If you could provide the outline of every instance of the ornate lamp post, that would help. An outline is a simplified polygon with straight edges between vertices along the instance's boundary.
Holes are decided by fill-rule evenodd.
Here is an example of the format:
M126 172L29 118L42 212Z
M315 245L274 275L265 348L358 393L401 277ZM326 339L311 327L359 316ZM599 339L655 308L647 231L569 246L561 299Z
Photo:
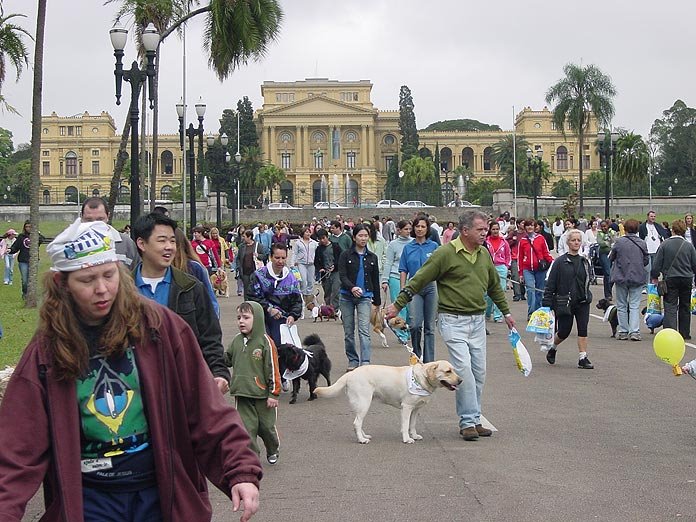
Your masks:
M533 209L534 219L538 220L538 202L539 182L541 175L543 150L540 146L536 151L536 160L533 162L533 151L529 148L527 148L526 153L528 164L528 171L533 174Z
M237 216L239 215L240 187L240 164L242 157L238 149L234 157L235 161L235 176L234 180L236 183L236 213L233 214L233 224L237 225ZM234 213L234 206L233 211Z
M616 144L619 138L619 134L616 132L611 132L609 136L610 138L610 146L606 142L607 133L603 131L599 131L597 137L598 138L599 152L600 157L604 156L605 174L605 219L610 219L610 158L616 154Z
M216 225L219 231L222 227L220 184L220 175L217 175L215 184L216 192ZM231 157L227 149L227 147L229 140L227 135L224 132L220 137L220 141L223 148L225 159L225 164L230 164ZM215 144L215 138L212 134L207 137L207 144L209 149Z
M131 100L129 109L130 113L131 133L130 220L131 224L135 223L141 212L139 158L138 130L139 112L138 101L143 84L147 82L148 86L148 97L150 101L150 109L154 108L154 83L155 69L154 62L156 55L156 50L160 40L160 36L154 25L150 22L142 34L142 42L146 52L146 66L144 70L139 69L137 61L133 61L130 70L124 70L122 61L128 33L118 19L110 31L110 37L116 59L115 72L116 104L120 105L122 86L123 79L131 84Z
M183 151L184 139L184 135L188 136L189 144L189 148L187 152L187 161L189 176L190 220L191 227L196 227L196 188L195 165L194 141L195 137L199 137L199 157L202 157L203 147L203 138L204 130L203 123L206 106L200 97L198 102L195 106L196 113L198 118L198 128L194 128L193 123L189 124L188 128L184 129L184 107L181 103L176 105L179 122L180 144Z

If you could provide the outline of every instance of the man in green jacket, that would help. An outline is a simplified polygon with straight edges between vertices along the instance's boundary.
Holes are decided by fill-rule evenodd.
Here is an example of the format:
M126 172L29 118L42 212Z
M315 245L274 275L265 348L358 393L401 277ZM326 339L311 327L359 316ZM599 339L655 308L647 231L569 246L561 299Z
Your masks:
M438 325L440 333L448 348L451 363L463 381L456 391L456 409L459 420L460 435L467 441L490 436L493 432L481 424L481 397L486 375L486 335L484 314L486 305L484 295L488 294L502 312L509 329L513 328L515 324L490 255L483 245L488 231L487 216L478 210L467 210L459 217L459 237L438 248L402 290L394 303L387 308L387 318L392 318L428 283L436 280L439 298L438 311Z

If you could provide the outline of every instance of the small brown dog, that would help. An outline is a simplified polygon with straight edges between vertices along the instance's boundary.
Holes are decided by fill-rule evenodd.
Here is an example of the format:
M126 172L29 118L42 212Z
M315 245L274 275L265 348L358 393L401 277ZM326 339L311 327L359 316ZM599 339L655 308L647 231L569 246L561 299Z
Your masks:
M223 296L229 299L229 295L228 276L224 270L219 270L210 275L210 280L216 295L219 296Z
M377 307L377 308L373 310L370 321L373 331L379 335L381 339L383 347L388 347L387 339L383 332L384 330L384 314L382 308ZM397 316L389 320L389 325L393 328L399 330L406 330L408 327L403 317Z

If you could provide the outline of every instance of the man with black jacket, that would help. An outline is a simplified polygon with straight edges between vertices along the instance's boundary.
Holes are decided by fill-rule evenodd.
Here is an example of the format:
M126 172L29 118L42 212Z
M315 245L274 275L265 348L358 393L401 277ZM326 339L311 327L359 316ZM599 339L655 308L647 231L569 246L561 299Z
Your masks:
M315 258L314 262L316 274L318 274L324 290L324 302L333 307L335 311L339 311L339 299L340 281L338 271L338 260L342 251L338 243L330 241L327 231L323 228L316 231L317 240L319 244L315 253Z
M132 232L142 260L133 271L136 286L140 294L157 302L175 312L189 324L197 339L204 358L220 391L225 394L229 388L230 373L224 362L221 327L205 289L199 280L171 266L176 250L176 221L161 214L152 213L140 217L133 225Z
M660 223L656 221L656 213L652 210L647 213L647 217L646 221L640 224L638 232L639 237L645 241L649 257L649 261L647 269L646 283L650 283L650 274L656 254L663 240L670 236L670 232L663 227Z

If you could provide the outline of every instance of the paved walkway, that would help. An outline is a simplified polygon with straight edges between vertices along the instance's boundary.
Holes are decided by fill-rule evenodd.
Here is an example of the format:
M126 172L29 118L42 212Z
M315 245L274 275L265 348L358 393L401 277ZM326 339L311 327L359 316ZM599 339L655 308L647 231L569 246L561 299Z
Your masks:
M574 335L560 347L555 367L549 366L528 334L522 334L534 362L532 374L524 379L514 365L505 325L491 323L488 341L488 374L484 397L484 414L499 431L490 438L466 443L458 435L453 393L440 389L420 416L420 431L425 439L409 446L400 441L398 410L374 402L364 428L374 437L368 446L356 443L348 403L344 397L309 402L305 381L297 405L288 405L289 393L281 397L278 426L281 434L280 463L266 467L261 490L261 510L254 520L263 522L414 521L437 520L583 521L696 520L696 417L692 403L696 383L687 376L674 378L669 367L653 356L651 335L644 330L642 342L621 342L611 339L609 326L592 317L590 324L589 354L596 370L578 370ZM299 322L300 335L317 332L325 342L334 367L333 380L345 371L341 323ZM383 349L373 335L373 364L407 365L407 355L388 332L393 348ZM234 311L239 298L221 299L225 344L236 332ZM226 497L216 490L211 492L215 521L237 520ZM516 320L526 317L526 303L512 303ZM38 520L41 503L34 502L25 520ZM446 349L438 335L436 357L446 359ZM688 346L685 360L696 357L696 348Z

